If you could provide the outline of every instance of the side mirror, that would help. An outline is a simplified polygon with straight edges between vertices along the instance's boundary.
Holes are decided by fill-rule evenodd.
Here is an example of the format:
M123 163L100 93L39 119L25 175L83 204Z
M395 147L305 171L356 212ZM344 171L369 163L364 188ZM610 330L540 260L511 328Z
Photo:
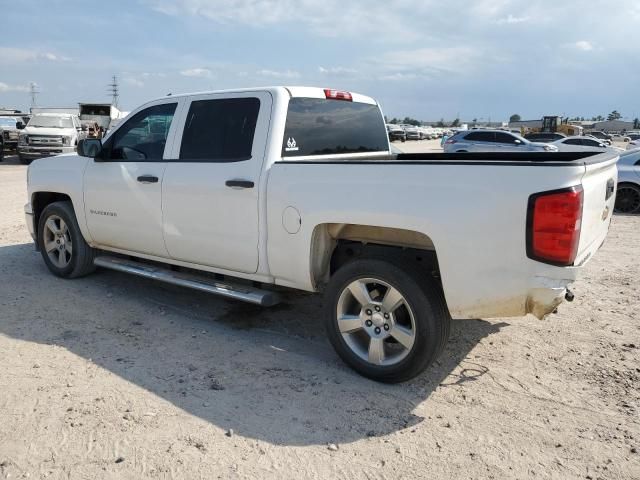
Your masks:
M102 143L100 139L88 138L78 140L77 150L78 154L85 157L93 158L97 160L101 159L103 150L102 147Z
M25 124L23 122L19 121L17 122L16 123L16 128L19 130L21 130L25 128Z

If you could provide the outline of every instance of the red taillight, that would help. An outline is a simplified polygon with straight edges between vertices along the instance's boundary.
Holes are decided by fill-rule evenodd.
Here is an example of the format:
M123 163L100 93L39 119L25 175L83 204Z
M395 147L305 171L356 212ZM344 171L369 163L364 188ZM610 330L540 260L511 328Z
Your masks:
M529 258L559 266L568 266L574 263L577 253L580 235L583 200L583 192L582 187L574 187L565 190L540 193L530 196L527 224L527 254Z
M324 89L326 99L340 100L347 101L354 101L350 92L334 90L332 89Z

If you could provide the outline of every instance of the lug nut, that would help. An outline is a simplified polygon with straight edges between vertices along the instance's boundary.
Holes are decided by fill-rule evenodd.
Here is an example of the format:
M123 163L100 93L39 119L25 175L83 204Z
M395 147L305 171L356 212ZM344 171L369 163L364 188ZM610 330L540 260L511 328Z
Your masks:
M372 321L370 320L368 320L365 322L367 327L371 327L372 325Z
M382 333L381 332L381 329L378 327L375 328L375 333L378 334Z
M384 316L385 319L389 319L389 314L387 313L385 313Z
M379 311L381 310L379 306L376 306L375 309L377 312L381 312Z
M384 330L387 331L389 331L389 327L390 328L388 324L385 324L384 326Z
M372 315L372 312L369 308L368 310L367 308L366 313L368 316Z

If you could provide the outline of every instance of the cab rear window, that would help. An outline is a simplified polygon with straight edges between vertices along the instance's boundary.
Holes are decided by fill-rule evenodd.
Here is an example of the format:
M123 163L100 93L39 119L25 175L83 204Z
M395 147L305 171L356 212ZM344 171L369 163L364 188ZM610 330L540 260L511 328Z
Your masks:
M289 103L281 156L287 157L376 152L388 151L388 138L383 118L377 105L353 102L311 98L292 98Z

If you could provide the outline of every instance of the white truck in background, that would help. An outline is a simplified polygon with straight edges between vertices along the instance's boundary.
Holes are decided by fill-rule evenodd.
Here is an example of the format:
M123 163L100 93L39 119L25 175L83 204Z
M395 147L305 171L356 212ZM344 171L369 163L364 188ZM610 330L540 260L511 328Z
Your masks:
M20 163L27 165L37 158L49 157L65 153L75 153L79 139L84 138L78 114L78 110L73 108L57 107L31 107L31 117L26 125L22 126L18 141L18 154Z
M607 152L452 153L392 154L382 114L376 100L354 93L308 87L274 87L167 96L140 106L103 139L83 139L76 154L35 161L27 172L28 200L25 209L28 228L50 272L62 278L80 277L100 266L267 306L279 301L274 286L325 293L323 318L330 340L340 357L359 373L382 382L399 382L417 375L435 360L447 341L451 318L511 317L532 314L542 319L566 299L573 299L568 287L606 238L615 200L618 155Z
M126 112L122 112L116 107L109 103L79 103L79 116L82 127L87 133L88 138L102 138L109 130L113 128L126 116Z

